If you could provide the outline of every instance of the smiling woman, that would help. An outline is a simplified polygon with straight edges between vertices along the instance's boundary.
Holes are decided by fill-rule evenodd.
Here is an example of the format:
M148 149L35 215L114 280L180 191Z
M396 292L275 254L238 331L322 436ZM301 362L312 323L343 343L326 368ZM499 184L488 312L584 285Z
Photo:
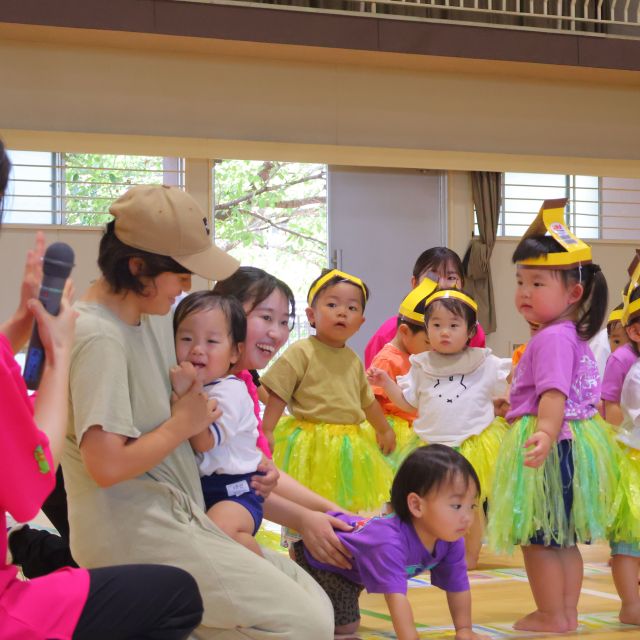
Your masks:
M111 206L115 221L106 232L98 254L102 277L94 283L77 307L79 313L77 338L73 349L70 380L72 407L64 464L68 492L72 553L84 567L134 561L173 564L189 571L197 581L204 599L204 621L197 633L199 638L280 638L303 637L315 640L328 640L332 635L331 607L311 578L285 558L265 552L265 559L259 558L229 538L206 516L198 469L188 438L206 430L221 414L204 396L198 380L179 398L170 403L169 369L176 364L169 308L174 298L190 284L190 272L212 280L228 277L237 269L237 262L211 244L204 215L191 196L173 187L134 187ZM116 241L124 245L116 262L107 252ZM120 274L124 280L117 291L113 274Z

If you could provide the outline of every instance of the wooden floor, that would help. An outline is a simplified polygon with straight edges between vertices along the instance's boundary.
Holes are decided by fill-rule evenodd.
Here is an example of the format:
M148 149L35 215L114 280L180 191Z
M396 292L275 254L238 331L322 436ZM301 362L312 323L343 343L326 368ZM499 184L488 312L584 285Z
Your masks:
M510 627L516 619L532 610L532 599L523 567L520 550L512 557L492 556L483 552L479 569L470 573L473 603L473 619L476 632L485 634L492 638L515 638L550 637L552 634L533 634L515 631ZM581 548L585 562L585 577L579 606L580 626L577 632L561 636L572 638L584 638L589 640L622 639L640 639L640 628L621 624L617 619L619 604L607 562L609 555L608 545L594 545ZM426 575L410 581L409 595L421 638L453 638L454 635L444 593L435 587L431 587ZM395 638L383 597L378 595L370 595L365 592L360 600L362 627L357 637L368 640Z
M478 570L470 572L473 606L474 630L493 639L514 638L561 637L551 634L534 634L514 631L511 626L516 619L532 610L533 604L519 548L512 557L489 555L483 548ZM580 546L585 563L585 575L579 607L579 631L561 636L589 640L640 640L640 627L622 625L617 618L620 603L613 584L610 569L607 565L609 554L609 545ZM455 638L444 592L429 584L428 574L410 580L409 595L421 639ZM360 599L362 624L358 635L349 637L365 640L387 640L396 639L383 596L364 593ZM270 546L284 552L279 546L279 527L265 522L270 530ZM41 513L35 524L46 527L51 525Z

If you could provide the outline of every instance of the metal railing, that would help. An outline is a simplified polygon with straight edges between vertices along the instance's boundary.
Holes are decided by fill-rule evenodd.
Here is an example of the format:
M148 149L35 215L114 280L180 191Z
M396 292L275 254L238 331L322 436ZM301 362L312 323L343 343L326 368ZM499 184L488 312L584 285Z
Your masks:
M174 0L221 5L238 5L309 12L338 13L383 18L471 24L503 28L568 32L640 39L640 0L250 0Z

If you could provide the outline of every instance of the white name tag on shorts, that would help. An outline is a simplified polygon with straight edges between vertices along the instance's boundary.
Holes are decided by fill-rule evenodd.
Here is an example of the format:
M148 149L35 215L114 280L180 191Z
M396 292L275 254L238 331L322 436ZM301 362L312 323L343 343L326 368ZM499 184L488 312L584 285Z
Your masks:
M250 491L250 488L246 479L238 482L226 485L226 490L229 497L239 496L244 494Z

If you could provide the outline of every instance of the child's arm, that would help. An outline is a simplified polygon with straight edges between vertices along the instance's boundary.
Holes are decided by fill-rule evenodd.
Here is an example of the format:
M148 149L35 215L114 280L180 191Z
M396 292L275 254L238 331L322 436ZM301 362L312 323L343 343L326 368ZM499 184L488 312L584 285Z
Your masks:
M376 438L379 446L383 454L387 455L395 449L396 443L395 433L388 423L380 405L378 401L374 400L369 406L364 409L365 416L376 432Z
M407 402L401 389L396 382L391 379L387 372L376 367L371 367L367 370L366 374L370 384L376 386L382 387L392 403L396 405L400 409L407 412L415 412L417 408Z
M448 605L456 632L455 636L456 640L476 640L487 638L487 636L479 635L472 631L471 610L471 595L469 590L457 592L447 592L447 597Z
M558 438L564 419L566 396L557 389L551 389L541 395L538 408L537 430L525 443L525 448L533 447L525 455L525 466L536 468L542 465L548 455L552 445Z
M208 451L214 448L215 444L214 438L209 426L206 429L189 439L190 444L194 452L203 453Z
M603 403L603 416L608 423L617 426L621 425L623 421L624 417L621 407L620 403L604 400Z
M269 390L269 398L264 411L262 426L263 432L269 443L270 448L273 452L274 438L273 433L278 421L282 415L286 406L286 402Z
M397 640L418 640L419 637L416 628L410 603L407 596L401 593L389 593L384 595L392 620L393 627L397 636Z

